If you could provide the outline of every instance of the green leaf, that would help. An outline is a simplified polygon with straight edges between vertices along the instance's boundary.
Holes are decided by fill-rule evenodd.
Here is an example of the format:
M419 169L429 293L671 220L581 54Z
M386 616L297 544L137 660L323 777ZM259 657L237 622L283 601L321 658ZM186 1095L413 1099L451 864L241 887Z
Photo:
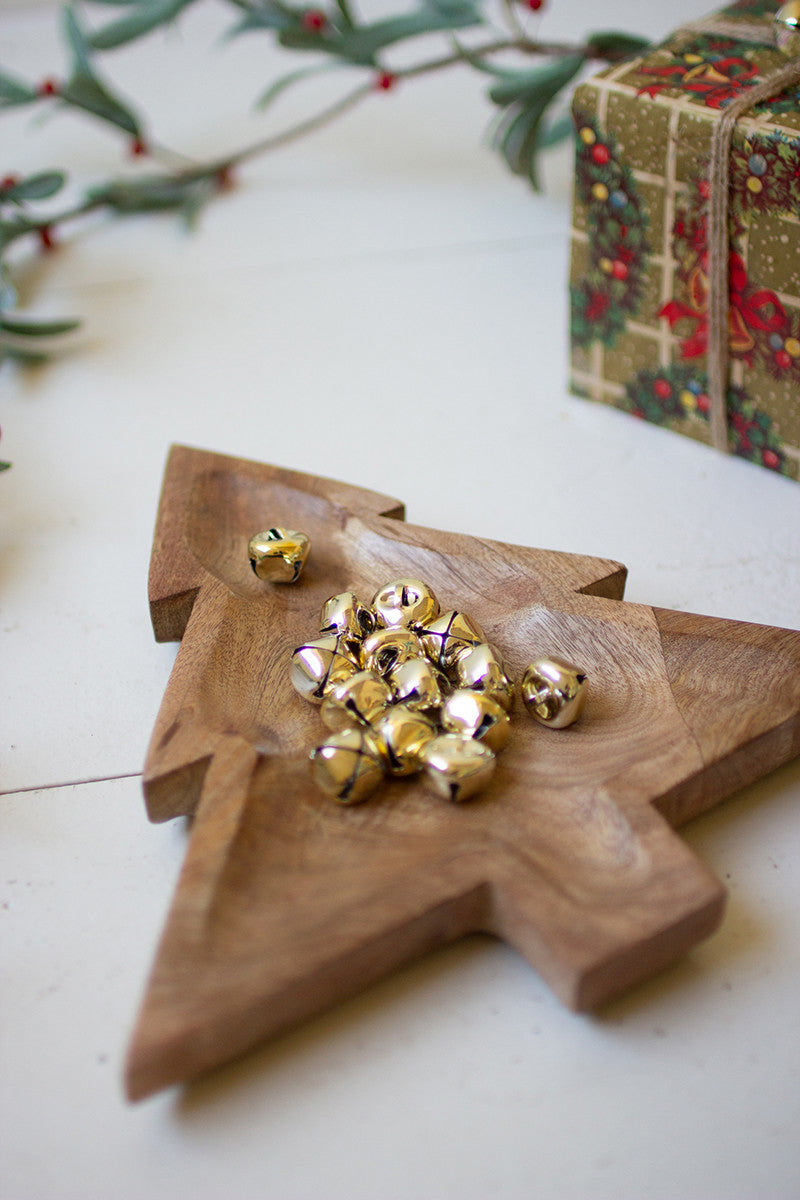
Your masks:
M342 19L343 25L348 29L354 29L356 24L349 5L348 0L335 0L337 8Z
M299 25L281 33L279 39L281 45L298 50L321 50L336 55L356 65L376 65L376 56L379 51L400 41L427 33L466 28L482 24L483 20L471 0L452 0L448 3L429 0L416 11L354 27L344 32L327 35L305 30Z
M8 462L2 461L0 464L0 472L6 471L10 468L12 464Z
M60 89L59 96L63 102L88 112L110 123L135 137L141 136L141 128L136 117L124 104L111 94L95 76L77 73Z
M57 193L63 186L65 182L65 175L58 171L48 171L29 176L2 190L3 198L19 202L24 201L46 199Z
M237 24L228 31L227 37L231 38L240 34L254 31L267 30L286 30L298 24L298 15L277 0L272 0L257 9L251 9L246 14Z
M195 0L135 0L136 9L91 34L88 40L93 49L106 50L118 47L145 35L158 27L170 23Z
M80 321L76 319L68 319L40 321L19 317L7 313L0 316L0 329L16 336L29 337L48 337L59 336L73 331L80 325Z
M74 12L71 8L64 8L63 13L63 22L68 43L72 52L74 69L77 74L93 75L90 59L90 49L87 41L79 25Z
M255 106L258 110L263 111L271 104L286 90L295 83L313 75L333 70L342 65L325 62L308 67L301 68L277 79L267 89L256 101Z
M92 3L103 5L110 7L133 7L142 3L142 0L92 0Z
M36 90L4 72L0 72L0 108L7 108L26 104L34 101L38 98Z
M113 182L92 190L89 196L90 201L107 205L120 213L129 214L183 209L193 202L195 196L202 196L211 186L208 179L178 180L153 175L136 180Z
M648 39L618 31L603 31L589 35L587 42L590 49L590 56L613 62L619 61L632 55L640 53L648 49L651 43Z
M506 72L490 90L489 95L492 101L499 106L504 106L521 101L536 103L549 104L572 79L583 66L584 60L581 55L565 55L529 70Z
M48 353L40 348L34 349L19 345L6 343L0 336L0 357L24 362L30 365L41 365L46 363L49 357Z
M548 108L581 69L584 61L582 55L567 55L528 71L507 73L490 89L490 98L504 110L496 126L493 141L503 155L513 173L527 176L534 188L539 187L536 172L536 155L548 136L542 133L542 123Z
M73 72L70 80L59 89L59 97L62 102L84 110L122 129L134 137L140 136L141 132L139 122L129 108L113 95L99 79L93 69L91 61L91 48L80 27L73 11L68 8L64 10L65 31L73 56Z
M564 113L559 116L545 129L540 130L536 149L546 149L558 144L575 134L574 120L569 113Z

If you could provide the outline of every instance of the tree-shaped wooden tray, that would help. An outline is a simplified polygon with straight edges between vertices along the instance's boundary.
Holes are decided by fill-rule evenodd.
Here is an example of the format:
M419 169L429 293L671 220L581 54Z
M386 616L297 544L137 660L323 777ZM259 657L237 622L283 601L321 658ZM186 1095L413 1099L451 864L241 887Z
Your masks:
M351 995L405 962L469 931L489 931L515 946L570 1008L595 1008L664 966L714 930L722 917L725 890L673 832L673 828L800 752L800 633L621 603L626 568L607 560L518 547L406 525L401 503L345 484L177 446L167 464L151 566L150 601L156 638L182 641L149 748L143 782L149 814L156 821L194 813L186 860L129 1051L127 1087L133 1099L204 1071ZM517 678L531 658L552 653L582 664L592 684L582 720L566 731L548 730L528 718L518 700L510 739L489 787L459 806L435 797L419 781L393 780L363 805L343 808L315 790L307 758L322 733L318 710L296 696L288 679L291 650L314 634L323 600L349 587L367 599L383 583L407 575L427 580L444 604L476 617ZM247 559L248 538L273 524L302 529L313 539L309 563L297 584L277 588L258 582Z

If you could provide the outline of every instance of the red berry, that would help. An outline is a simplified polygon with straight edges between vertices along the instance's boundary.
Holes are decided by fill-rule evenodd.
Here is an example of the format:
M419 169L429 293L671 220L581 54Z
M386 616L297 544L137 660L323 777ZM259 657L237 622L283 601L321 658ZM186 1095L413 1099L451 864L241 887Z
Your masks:
M612 265L612 273L615 278L619 280L625 280L629 273L629 269L625 262L619 260L615 260Z
M659 378L654 381L653 390L656 396L660 399L666 399L670 397L672 393L672 387L666 379Z
M219 191L229 191L233 189L235 185L235 180L231 166L223 166L217 170L215 177L216 186Z
M610 152L607 146L601 143L596 143L591 150L591 156L595 162L602 165L607 163L610 159Z
M303 27L310 32L320 32L327 24L327 17L323 11L316 9L310 9L305 12L302 19Z
M9 175L4 177L0 183L0 191L5 191L13 189L19 181L17 176Z
M778 469L780 465L780 460L777 454L772 449L764 449L762 453L762 460L764 465L770 469Z
M136 157L145 156L148 152L148 148L143 139L139 137L136 137L131 141L129 149L132 156Z
M775 362L780 368L785 369L791 366L792 360L789 354L783 349L776 351L774 356Z
M530 10L535 12L540 11L544 4L544 0L525 0L527 6Z
M378 74L375 81L375 85L378 90L388 91L396 84L396 76L390 72L384 71Z
M39 237L41 248L45 251L52 251L56 244L53 232L50 226L45 225L39 229Z
M706 180L702 180L699 185L699 192L702 198L708 199L710 195L710 183Z
M40 97L54 96L58 94L58 84L53 79L49 78L41 82L37 90Z

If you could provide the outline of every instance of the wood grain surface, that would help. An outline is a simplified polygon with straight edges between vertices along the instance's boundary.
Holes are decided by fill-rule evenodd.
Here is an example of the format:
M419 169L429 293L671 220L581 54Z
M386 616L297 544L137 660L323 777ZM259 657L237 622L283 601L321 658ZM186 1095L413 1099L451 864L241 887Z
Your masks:
M396 500L333 481L177 446L167 464L151 563L150 602L156 638L182 640L148 752L144 775L146 803L152 820L193 815L187 855L133 1035L125 1079L133 1099L216 1066L364 988L400 965L470 931L487 931L513 944L571 1009L594 1009L685 953L719 925L726 891L672 829L800 752L800 633L622 603L626 568L608 560L520 547L410 526ZM517 700L510 739L490 786L472 801L455 806L432 795L419 780L392 780L361 806L341 807L314 789L307 760L322 731L318 710L296 696L287 676L291 650L314 633L323 600L348 587L367 599L382 583L409 574L430 582L444 607L462 608L480 622L517 679L530 659L552 653L582 664L592 687L583 718L567 731L548 730L529 719ZM245 552L251 535L274 524L303 529L313 540L310 560L298 584L273 588L255 579Z

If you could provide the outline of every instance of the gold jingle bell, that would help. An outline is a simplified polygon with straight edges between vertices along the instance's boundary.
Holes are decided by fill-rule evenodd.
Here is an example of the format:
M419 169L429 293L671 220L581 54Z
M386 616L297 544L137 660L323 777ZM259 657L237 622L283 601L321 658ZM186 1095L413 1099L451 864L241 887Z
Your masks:
M327 794L344 804L357 804L368 798L383 781L384 772L380 754L370 734L362 729L350 728L335 732L326 742L316 748L311 755L312 772L317 785Z
M320 632L324 634L341 634L351 639L361 639L373 632L376 626L375 616L368 606L362 603L352 591L345 591L329 598L322 607L320 618Z
M389 678L395 701L403 704L411 710L424 712L438 707L442 704L446 680L427 658L418 657L408 659L390 673Z
M414 632L403 627L389 627L378 629L363 640L361 651L361 659L363 668L385 676L409 659L423 656L424 652L420 640Z
M259 579L272 583L294 583L302 571L309 553L310 541L307 535L301 532L278 527L273 527L251 537L248 546L248 554L253 571Z
M433 591L426 583L410 578L403 578L387 584L376 592L372 600L372 606L377 616L379 624L388 627L402 626L414 629L437 616L439 612L439 604Z
M490 696L508 713L513 706L514 686L506 671L502 657L495 647L487 643L481 643L464 653L457 659L454 670L454 677L458 687L484 693Z
M443 731L479 740L496 754L506 745L510 730L510 720L504 709L487 694L464 689L456 689L447 699L442 707L440 721Z
M570 725L578 719L585 704L587 693L587 677L584 671L572 664L557 658L542 658L531 663L525 670L521 683L521 695L527 710L536 720L552 728L561 729Z
M388 770L394 775L403 776L411 774L420 769L420 756L424 748L437 734L432 723L421 714L401 705L391 706L373 728L373 734Z
M775 34L775 40L778 47L787 57L797 57L800 53L800 0L789 0L778 9L773 19L773 26Z
M330 634L296 648L292 655L290 670L290 681L299 694L313 703L321 703L326 693L358 672L359 667L353 658L345 639Z
M420 629L420 638L425 651L432 662L446 671L452 668L460 656L475 645L485 641L485 636L480 626L466 614L451 610L428 623Z
M477 792L489 782L494 771L495 761L494 753L483 742L453 734L442 734L430 741L422 751L422 764L427 781L436 793L455 802L461 802Z
M393 700L392 689L384 679L372 672L360 671L332 687L322 700L321 717L328 729L335 731L350 727L369 726L379 719Z

